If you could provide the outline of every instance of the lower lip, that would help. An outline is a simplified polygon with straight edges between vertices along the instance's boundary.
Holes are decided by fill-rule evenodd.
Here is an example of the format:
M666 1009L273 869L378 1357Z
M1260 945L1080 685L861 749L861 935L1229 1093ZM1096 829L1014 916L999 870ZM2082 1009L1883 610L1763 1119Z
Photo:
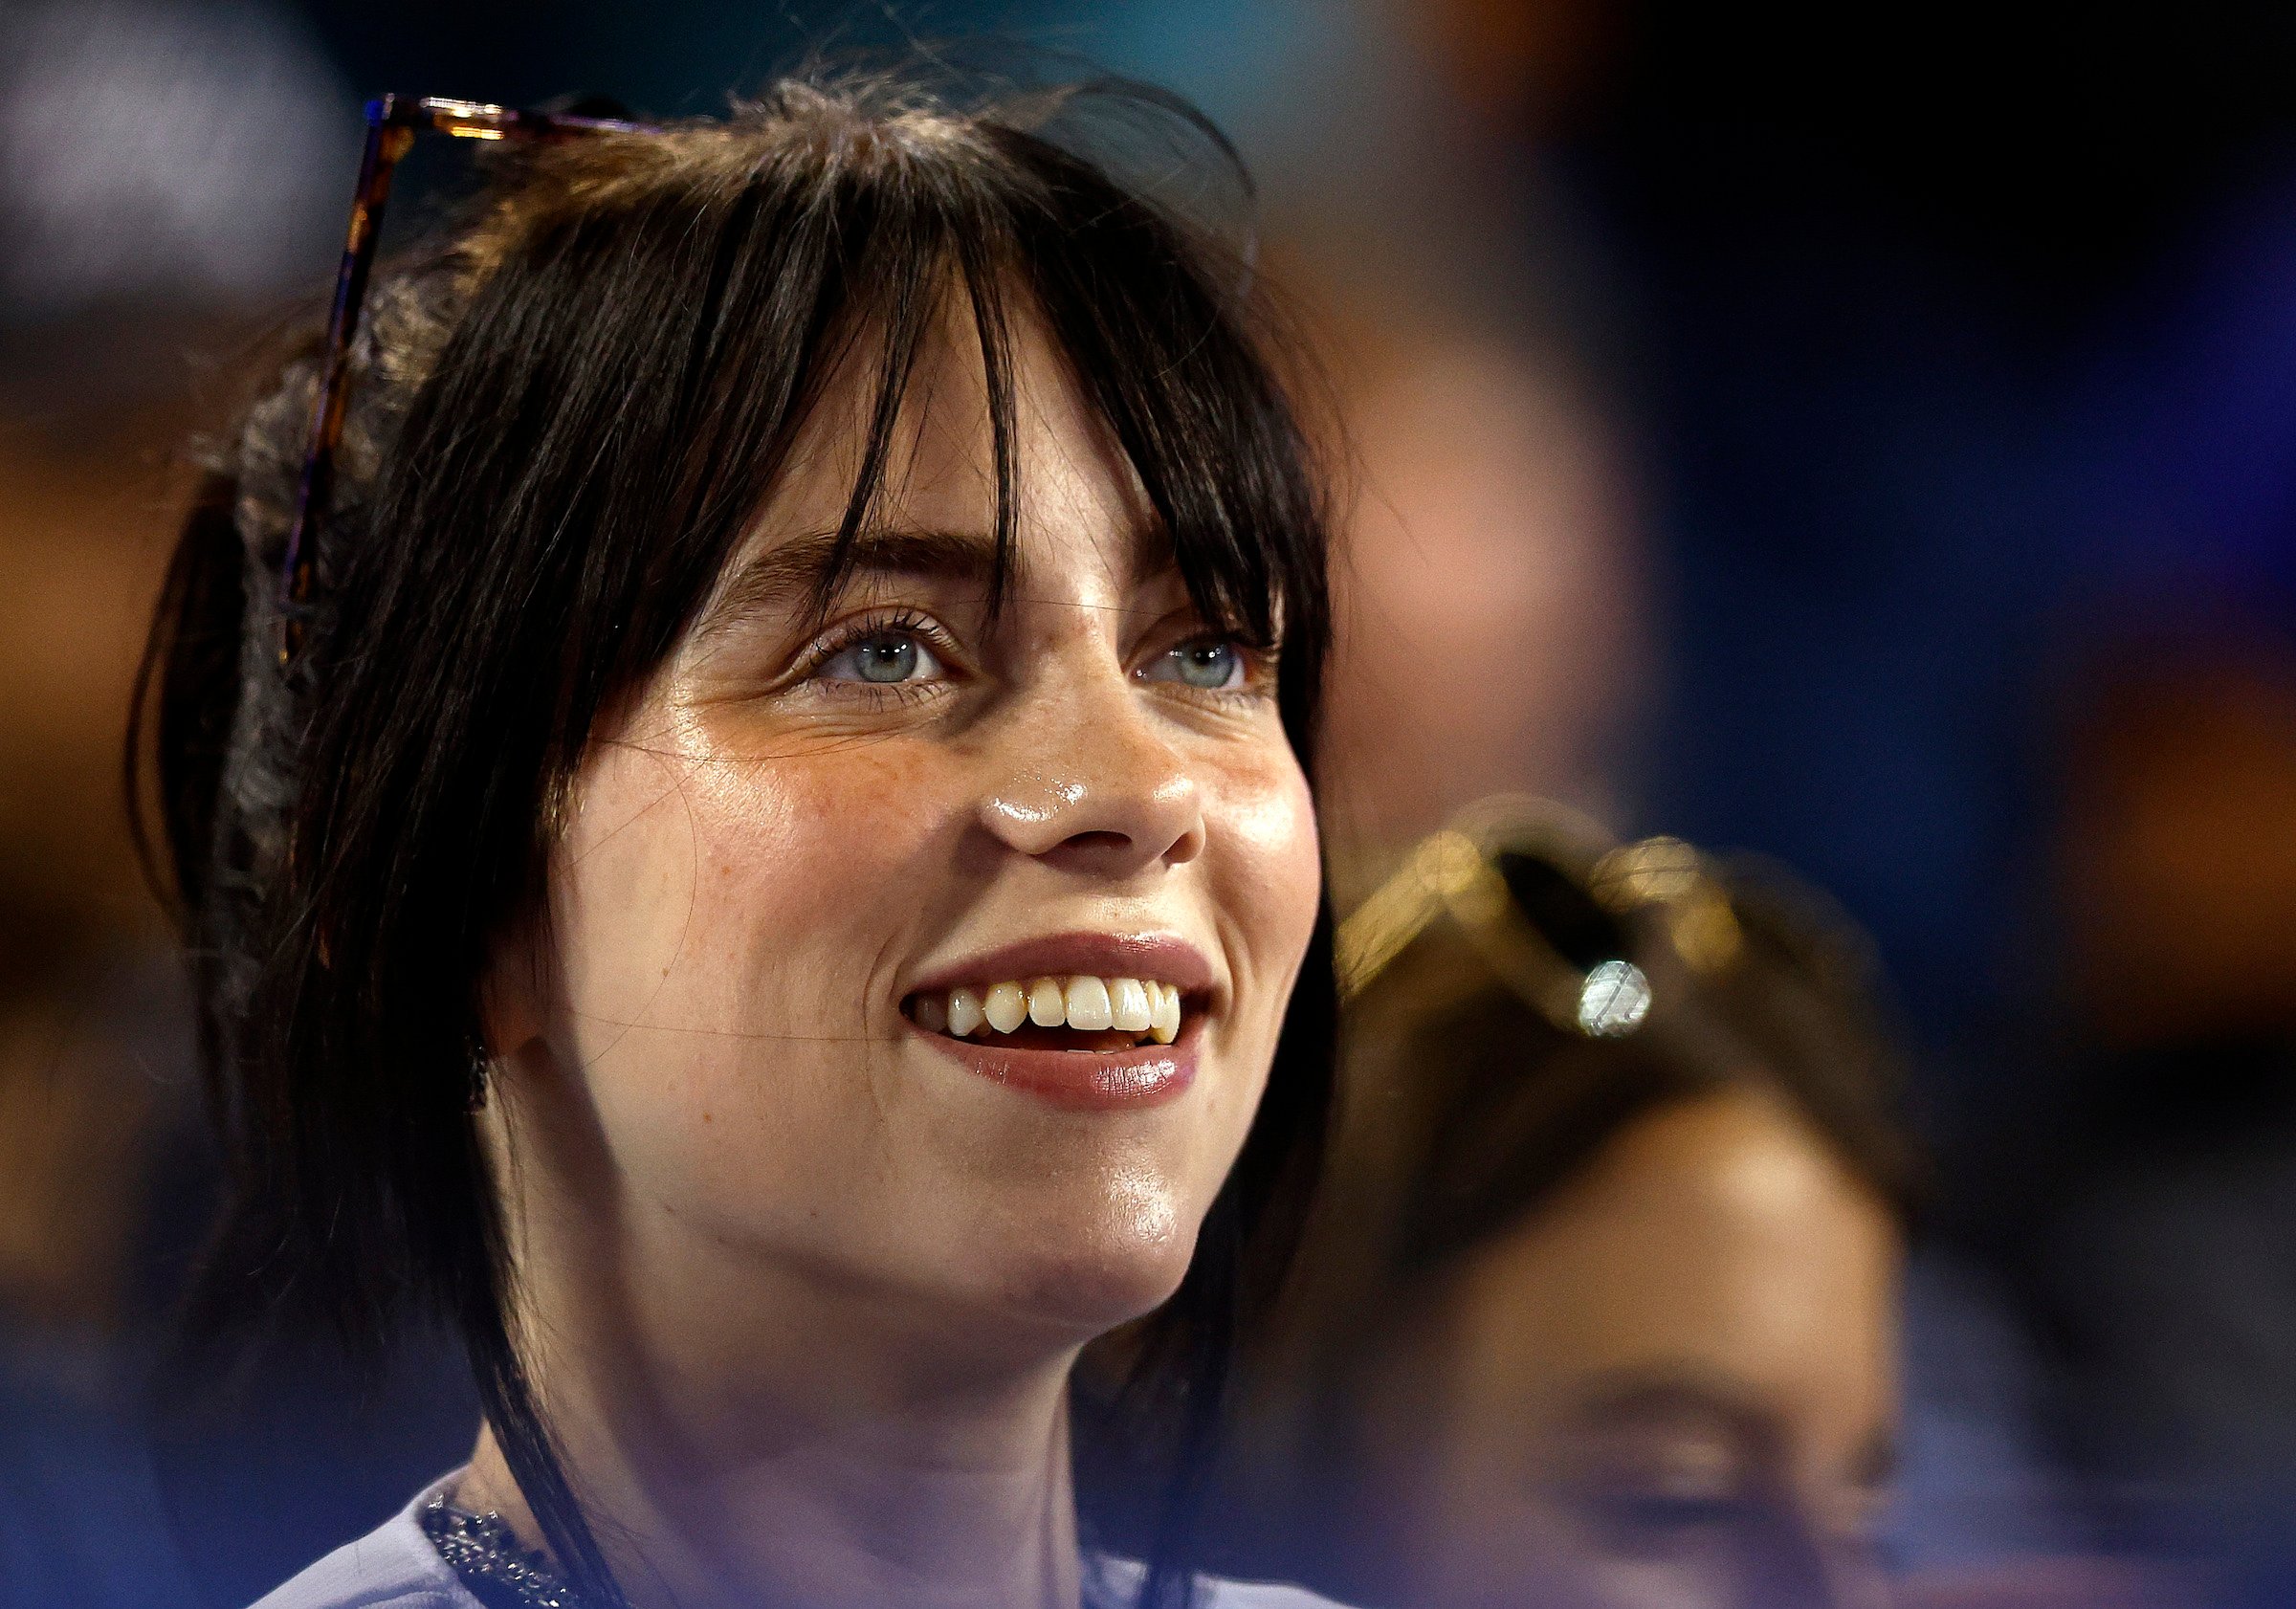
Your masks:
M920 1039L977 1075L1065 1110L1101 1113L1156 1107L1180 1097L1195 1080L1201 1016L1191 1015L1176 1042L1108 1053L1000 1047L914 1028Z

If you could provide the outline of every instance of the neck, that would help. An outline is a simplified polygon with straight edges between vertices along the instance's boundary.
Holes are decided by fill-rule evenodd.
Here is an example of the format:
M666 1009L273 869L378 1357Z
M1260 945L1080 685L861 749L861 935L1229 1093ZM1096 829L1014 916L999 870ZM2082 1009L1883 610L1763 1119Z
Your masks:
M662 1605L799 1609L864 1602L897 1609L1078 1609L1080 1573L1063 1422L1056 1416L1030 1456L983 1460L977 1445L938 1451L916 1437L910 1447L799 1441L776 1456L671 1480L567 1448L583 1499L628 1597L642 1609ZM455 1498L462 1507L498 1511L528 1547L542 1547L540 1532L488 1427Z
M761 1273L682 1240L634 1248L617 1267L647 1270L642 1290L585 1256L571 1267L529 1239L524 1266L531 1374L573 1485L625 1592L639 1609L816 1609L865 1602L890 1609L1078 1609L1080 1587L1066 1404L1073 1342L978 1348L952 1359L956 1321L925 1322L888 1299ZM497 1510L529 1547L543 1541L489 1429L456 1497L463 1508Z

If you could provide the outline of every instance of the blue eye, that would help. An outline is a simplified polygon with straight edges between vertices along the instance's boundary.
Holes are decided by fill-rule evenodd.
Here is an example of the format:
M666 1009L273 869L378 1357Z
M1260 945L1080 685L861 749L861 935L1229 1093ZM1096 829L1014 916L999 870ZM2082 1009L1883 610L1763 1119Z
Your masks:
M1207 637L1191 640L1166 650L1148 666L1143 673L1147 680L1178 681L1201 690L1213 691L1231 690L1243 686L1245 660L1242 650L1228 639Z
M939 662L916 636L903 632L876 631L854 641L822 663L815 674L818 679L890 686L925 678L941 672Z

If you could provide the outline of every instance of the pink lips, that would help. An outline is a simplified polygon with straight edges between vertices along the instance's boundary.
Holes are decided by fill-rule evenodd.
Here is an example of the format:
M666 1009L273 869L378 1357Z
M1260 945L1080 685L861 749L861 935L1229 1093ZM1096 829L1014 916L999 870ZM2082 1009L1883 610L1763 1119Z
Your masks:
M937 971L913 985L914 992L1046 976L1092 975L1156 979L1179 987L1192 1003L1179 1037L1172 1045L1154 1045L1109 1052L995 1047L916 1029L919 1037L973 1072L1062 1108L1082 1111L1115 1111L1156 1106L1184 1093L1196 1075L1202 1019L1201 999L1213 981L1209 964L1197 948L1174 937L1078 933L1028 940L980 955Z

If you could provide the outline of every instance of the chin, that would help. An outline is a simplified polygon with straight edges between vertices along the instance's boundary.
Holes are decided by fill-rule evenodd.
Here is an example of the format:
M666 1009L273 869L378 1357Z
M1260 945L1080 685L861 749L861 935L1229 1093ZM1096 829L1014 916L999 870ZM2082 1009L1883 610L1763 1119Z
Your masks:
M1051 1326L1078 1340L1086 1340L1134 1320L1166 1301L1177 1290L1193 1256L1201 1214L1181 1212L1165 1186L1114 1192L1096 1204L1096 1211L1065 1220L1057 1236L1042 1232L1054 1226L1041 1221L1028 1244L1014 1246L997 1283L1007 1310L1027 1322Z

